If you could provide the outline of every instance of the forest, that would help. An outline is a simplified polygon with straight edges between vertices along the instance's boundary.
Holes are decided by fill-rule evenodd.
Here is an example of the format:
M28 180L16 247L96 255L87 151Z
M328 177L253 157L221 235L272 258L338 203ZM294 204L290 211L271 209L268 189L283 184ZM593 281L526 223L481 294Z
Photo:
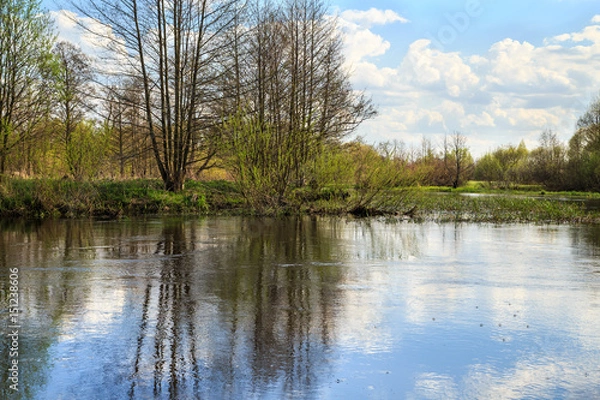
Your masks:
M106 51L102 54L85 54L74 44L58 40L51 19L36 0L9 0L0 2L0 210L4 214L23 214L38 209L37 215L71 215L105 213L118 215L123 207L149 213L166 209L201 210L241 206L260 214L294 210L350 212L361 215L384 209L409 214L417 206L405 201L407 188L439 187L458 188L473 180L490 189L534 188L549 191L600 191L600 97L579 119L569 143L562 143L551 129L540 132L538 147L530 150L523 143L503 145L474 161L465 135L458 131L447 133L442 143L433 143L424 137L418 149L398 141L373 144L352 136L359 124L378 115L375 105L365 93L353 89L344 61L342 37L323 0L286 0L278 3L265 0L87 0L70 4L77 13L112 29L87 32L101 39ZM99 207L103 193L113 204Z

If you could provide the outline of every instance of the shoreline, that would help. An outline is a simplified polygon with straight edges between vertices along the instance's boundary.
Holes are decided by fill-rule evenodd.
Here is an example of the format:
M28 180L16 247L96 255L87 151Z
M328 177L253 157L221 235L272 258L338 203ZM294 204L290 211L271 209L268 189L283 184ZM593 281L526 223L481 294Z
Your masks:
M0 217L13 219L90 218L109 220L141 216L186 216L237 215L260 216L307 215L372 217L383 216L416 221L456 222L529 223L552 223L593 224L600 223L600 208L590 210L585 201L597 201L600 206L600 194L594 193L502 190L484 190L480 188L469 190L468 186L457 189L426 187L396 188L387 190L374 197L370 203L353 205L352 189L340 190L341 195L331 195L331 191L316 191L308 201L305 195L295 203L278 208L259 211L248 206L233 182L223 181L188 181L184 190L178 193L166 192L159 180L139 180L79 182L70 180L4 178L0 183Z

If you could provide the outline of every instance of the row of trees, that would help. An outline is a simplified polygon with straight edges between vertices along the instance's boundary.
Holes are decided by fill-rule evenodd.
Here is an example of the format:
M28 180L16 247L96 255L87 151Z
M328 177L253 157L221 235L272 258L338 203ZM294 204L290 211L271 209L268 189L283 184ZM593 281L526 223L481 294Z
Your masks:
M568 146L561 144L554 132L543 133L539 148L529 152L524 145L501 147L474 162L464 136L457 132L448 136L437 148L426 140L418 151L393 142L374 147L358 141L344 144L343 139L363 121L377 114L369 99L351 88L342 53L342 39L322 0L286 0L278 3L267 0L90 0L71 4L79 13L101 22L102 32L96 32L107 45L102 59L92 59L71 43L55 43L51 23L36 0L9 0L0 2L0 175L8 172L85 179L100 177L161 177L167 190L181 190L187 177L197 176L217 166L236 180L247 199L257 207L285 205L297 188L353 183L358 188L412 184L459 186L471 178L503 183L539 183L551 188L600 189L600 101L595 102L579 120L576 132Z
M551 190L600 190L600 97L592 102L588 109L578 120L576 130L569 142L565 144L560 141L556 133L551 130L546 130L541 134L538 147L530 152L523 143L516 146L507 146L501 147L485 155L477 162L474 175L475 179L501 183L504 187L514 184L540 184Z
M108 170L102 164L112 160L121 176L161 176L167 190L179 191L191 172L197 173L217 165L228 168L244 185L250 187L267 181L269 196L283 202L290 183L305 185L309 166L327 146L337 145L364 120L373 116L376 112L368 99L351 89L342 53L342 41L334 22L327 14L324 3L319 0L289 0L278 4L265 0L164 0L90 1L73 3L73 9L102 23L103 32L95 32L108 44L103 60L92 60L70 43L54 43L50 21L40 12L39 2L32 0L10 0L1 3L0 16L1 31L0 172L19 171L31 174L44 172L44 165L61 166L64 173L80 180Z

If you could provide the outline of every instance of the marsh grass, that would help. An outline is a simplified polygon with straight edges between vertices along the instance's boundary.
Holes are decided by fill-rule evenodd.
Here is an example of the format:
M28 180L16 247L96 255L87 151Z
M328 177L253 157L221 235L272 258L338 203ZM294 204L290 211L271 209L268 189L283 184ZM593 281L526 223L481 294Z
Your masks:
M474 222L494 222L498 223L511 222L560 223L594 222L599 219L600 215L586 210L584 204L580 202L564 201L551 198L538 198L523 196L486 195L478 196L470 196L457 193L448 193L450 194L414 192L412 202L420 209L419 217L423 219L441 221Z
M464 193L460 191L434 192L427 188L398 188L381 191L367 202L361 204L362 210L356 210L357 194L351 186L331 186L316 190L302 189L295 192L291 202L284 208L258 211L251 208L235 183L223 180L205 182L187 181L184 191L173 193L163 190L162 182L158 180L106 181L80 182L67 180L4 178L0 181L0 216L35 218L60 217L86 217L117 218L127 216L153 214L223 214L269 215L312 214L343 215L350 213L363 217L381 215L418 221L430 220L442 222L491 222L498 223L521 222L548 223L600 223L600 212L587 210L583 201L567 201L577 195L563 194L559 196L552 194L545 195L535 192L525 195L517 192L493 193Z
M108 181L80 182L64 179L26 179L4 178L0 183L0 215L6 216L35 218L56 217L65 217L69 218L89 216L104 217L117 217L129 215L152 214L165 214L206 213L208 209L204 192L192 189L176 193L168 192L162 189L162 183L156 180Z

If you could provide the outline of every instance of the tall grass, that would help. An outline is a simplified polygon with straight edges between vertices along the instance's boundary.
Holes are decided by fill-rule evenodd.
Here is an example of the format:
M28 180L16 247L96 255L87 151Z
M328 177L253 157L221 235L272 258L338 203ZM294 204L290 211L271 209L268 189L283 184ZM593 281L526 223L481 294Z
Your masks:
M0 216L17 216L31 218L62 217L86 217L90 216L114 218L142 214L181 214L230 213L257 214L257 210L252 209L235 183L226 181L198 182L189 180L181 193L173 193L163 190L163 183L158 180L109 181L77 182L69 180L3 178L0 182ZM378 191L364 206L366 211L363 216L382 215L394 215L422 220L466 222L493 222L497 223L518 222L557 223L600 222L600 212L586 210L582 202L564 201L551 197L545 198L526 196L488 194L480 195L467 195L463 193L437 193L416 188L399 188ZM296 189L290 199L298 214L309 213L337 215L351 213L361 193L354 187L346 185L332 185L317 189Z
M167 192L162 189L162 182L155 180L110 181L78 182L64 179L26 179L4 178L0 183L0 215L40 218L51 217L74 217L91 216L114 217L130 215L166 213L206 213L208 209L204 192L199 190L188 190L178 193Z

